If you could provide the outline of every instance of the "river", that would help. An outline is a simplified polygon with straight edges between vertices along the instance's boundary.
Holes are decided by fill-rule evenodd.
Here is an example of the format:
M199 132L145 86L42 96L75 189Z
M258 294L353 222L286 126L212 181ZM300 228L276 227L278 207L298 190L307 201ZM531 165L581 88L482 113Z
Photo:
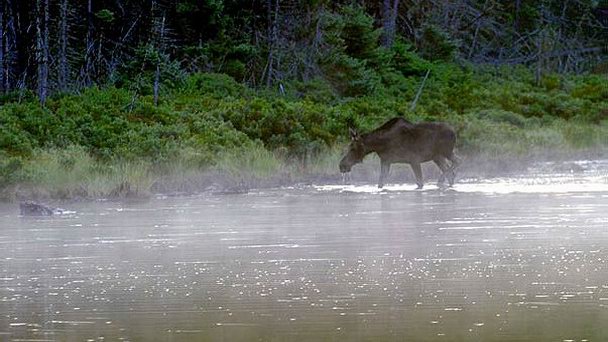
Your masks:
M0 204L0 340L5 341L486 341L608 341L608 161L578 161L572 170L558 172L548 164L540 164L520 175L499 178L462 180L452 189L439 189L430 182L424 190L414 190L414 184L392 185L381 191L367 184L306 186L255 191L241 195L158 196L146 201L96 201L70 204L66 215L38 218L20 217L15 204Z

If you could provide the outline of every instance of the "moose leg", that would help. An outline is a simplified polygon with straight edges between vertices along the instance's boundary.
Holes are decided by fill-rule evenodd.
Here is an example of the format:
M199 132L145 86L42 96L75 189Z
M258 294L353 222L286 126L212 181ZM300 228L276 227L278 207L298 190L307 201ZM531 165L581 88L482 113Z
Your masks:
M438 184L441 185L444 183L446 176L446 172L449 168L445 159L441 157L438 156L433 160L442 172L438 180Z
M421 166L420 163L410 163L411 167L415 175L416 179L417 189L422 189L423 187L423 183Z
M382 161L381 159L381 167L379 179L378 188L383 188L384 184L384 182L389 173L390 169L390 163L385 161Z
M460 164L460 158L458 158L453 152L451 155L446 158L451 161L451 165L449 169L445 172L448 173L448 177L449 185L452 186L454 182L455 176L455 170Z

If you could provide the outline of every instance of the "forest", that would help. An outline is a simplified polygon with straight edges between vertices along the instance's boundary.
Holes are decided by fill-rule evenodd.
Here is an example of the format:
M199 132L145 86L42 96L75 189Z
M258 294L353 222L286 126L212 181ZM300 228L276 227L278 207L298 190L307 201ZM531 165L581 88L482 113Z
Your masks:
M397 115L412 120L447 121L459 132L458 151L470 160L482 161L492 170L506 168L518 160L558 157L586 153L602 153L608 145L608 0L414 0L350 1L300 0L80 0L2 0L0 14L0 199L24 197L80 198L140 196L156 192L187 192L230 183L246 187L288 183L337 176L337 162L348 140L348 125L368 130Z

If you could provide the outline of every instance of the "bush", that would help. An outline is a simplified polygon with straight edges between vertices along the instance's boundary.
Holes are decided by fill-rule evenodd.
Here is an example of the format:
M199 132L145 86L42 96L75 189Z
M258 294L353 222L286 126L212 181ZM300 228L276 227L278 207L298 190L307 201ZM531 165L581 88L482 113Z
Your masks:
M251 95L251 91L244 85L235 81L232 77L224 74L214 74L198 73L189 76L185 81L185 85L175 92L178 95L186 95L190 96L195 95L205 95L220 98L232 97L236 98Z
M288 94L292 100L303 100L323 104L332 104L339 98L339 94L335 90L328 81L320 78L316 78L306 82L298 81L294 81L286 83L286 87Z
M584 78L578 77L575 79L576 85L574 89L572 90L571 95L575 98L585 99L594 102L604 102L608 101L608 83L605 76L597 75L585 77Z

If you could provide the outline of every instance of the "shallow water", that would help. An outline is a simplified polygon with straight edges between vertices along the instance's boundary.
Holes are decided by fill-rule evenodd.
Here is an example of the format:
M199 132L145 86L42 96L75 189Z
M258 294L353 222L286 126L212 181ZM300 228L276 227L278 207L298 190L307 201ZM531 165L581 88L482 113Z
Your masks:
M390 185L383 192L370 185L330 185L270 190L241 195L182 197L159 197L149 201L125 203L109 202L79 203L67 208L76 212L51 218L19 218L16 206L0 206L0 341L122 340L139 341L233 341L244 340L279 341L383 341L608 341L608 162L579 162L576 171L558 173L549 165L539 165L523 175L486 180L461 180L453 189L441 190L432 184L417 192L412 184Z

